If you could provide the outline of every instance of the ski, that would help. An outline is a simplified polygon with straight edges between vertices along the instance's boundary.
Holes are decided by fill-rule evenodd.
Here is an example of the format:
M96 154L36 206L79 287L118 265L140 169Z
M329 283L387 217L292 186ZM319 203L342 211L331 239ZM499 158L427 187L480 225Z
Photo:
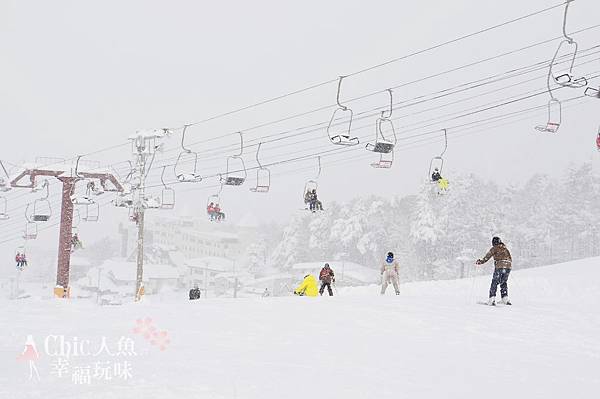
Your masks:
M494 307L492 306L501 307L508 306L512 306L512 304L506 304L499 302L494 303L496 304L491 305L486 301L479 301L475 303L482 305L489 306Z

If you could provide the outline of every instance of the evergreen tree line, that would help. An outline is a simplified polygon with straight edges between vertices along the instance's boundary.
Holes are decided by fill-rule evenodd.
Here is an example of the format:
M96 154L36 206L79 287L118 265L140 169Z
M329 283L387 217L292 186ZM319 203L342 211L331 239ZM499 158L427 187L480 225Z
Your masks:
M406 281L461 278L482 272L474 269L474 260L484 255L491 245L492 236L499 235L512 251L515 270L600 255L599 235L600 215L595 208L596 202L600 197L600 176L594 172L590 163L569 168L558 181L545 175L535 175L521 187L502 187L471 174L452 177L450 191L440 196L434 184L425 181L417 195L387 199L374 196L357 198L345 203L329 203L325 212L312 213L308 211L294 215L284 229L280 240L272 252L269 261L271 267L283 270L289 269L294 263L327 260L351 261L373 268L378 268L388 250L395 253L402 267L402 279Z

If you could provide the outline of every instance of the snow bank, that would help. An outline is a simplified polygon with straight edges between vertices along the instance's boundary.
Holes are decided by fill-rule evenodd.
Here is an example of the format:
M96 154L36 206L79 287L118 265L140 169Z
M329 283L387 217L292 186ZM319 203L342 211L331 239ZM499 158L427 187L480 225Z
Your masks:
M49 301L29 299L1 302L0 328L0 398L162 398L301 398L321 396L331 398L584 398L595 397L600 387L600 317L597 307L600 302L600 257L550 266L513 272L509 281L513 307L486 307L475 302L486 298L490 276L451 281L426 282L401 285L402 296L378 296L378 286L341 289L335 297L306 298L301 297L187 300L187 293L145 299L142 303L101 308L83 300ZM86 340L99 347L103 337L112 351L116 353L119 339L130 338L135 344L135 354L122 355L70 356L71 373L57 377L56 337L63 336L69 342ZM108 380L90 377L90 384L80 383L82 370L75 367L89 367L93 376L97 362L129 362L130 378L123 378L123 365L117 367L121 373ZM29 362L15 359L23 351L27 336L31 334L41 355L35 363L41 378L29 380ZM48 352L43 345L50 335Z

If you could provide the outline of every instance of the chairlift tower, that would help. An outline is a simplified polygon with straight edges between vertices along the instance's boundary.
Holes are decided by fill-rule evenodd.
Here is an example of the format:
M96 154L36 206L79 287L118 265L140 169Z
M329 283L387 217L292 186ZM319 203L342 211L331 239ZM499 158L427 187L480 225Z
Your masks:
M18 188L34 189L37 185L36 179L39 177L53 177L62 182L62 190L61 213L59 236L58 259L56 284L57 288L54 292L56 297L68 297L69 289L70 265L71 246L74 204L70 198L78 181L85 179L98 179L100 183L105 191L122 191L123 189L116 177L112 174L99 171L74 173L70 165L58 163L53 165L43 166L36 165L28 167L10 182L11 187Z
M159 140L169 135L170 131L167 129L163 129L146 132L139 132L130 137L132 145L132 152L135 158L132 179L133 183L132 188L133 213L137 228L137 269L136 273L135 302L141 299L143 283L144 249L144 229L145 209L150 208L145 193L145 184L147 173L147 167L148 159L151 158L150 165L154 158L156 151L161 148Z

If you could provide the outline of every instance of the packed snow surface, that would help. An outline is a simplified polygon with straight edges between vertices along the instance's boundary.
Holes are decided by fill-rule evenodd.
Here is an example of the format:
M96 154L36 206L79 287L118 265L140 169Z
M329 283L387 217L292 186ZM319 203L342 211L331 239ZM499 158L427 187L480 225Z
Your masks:
M0 326L0 398L42 398L46 399L115 398L305 398L309 397L346 398L593 398L600 390L600 257L515 272L508 279L513 306L487 307L476 303L487 298L489 277L458 280L404 284L398 297L389 289L386 296L379 296L377 286L339 289L338 296L313 298L297 297L187 300L187 293L148 297L142 303L119 306L98 306L88 300L53 300L34 298L1 301ZM27 336L31 335L40 358L32 361L40 376L30 379L30 357L16 358L25 351ZM85 342L82 353L59 354L59 337L69 342ZM107 350L102 348L103 336Z

